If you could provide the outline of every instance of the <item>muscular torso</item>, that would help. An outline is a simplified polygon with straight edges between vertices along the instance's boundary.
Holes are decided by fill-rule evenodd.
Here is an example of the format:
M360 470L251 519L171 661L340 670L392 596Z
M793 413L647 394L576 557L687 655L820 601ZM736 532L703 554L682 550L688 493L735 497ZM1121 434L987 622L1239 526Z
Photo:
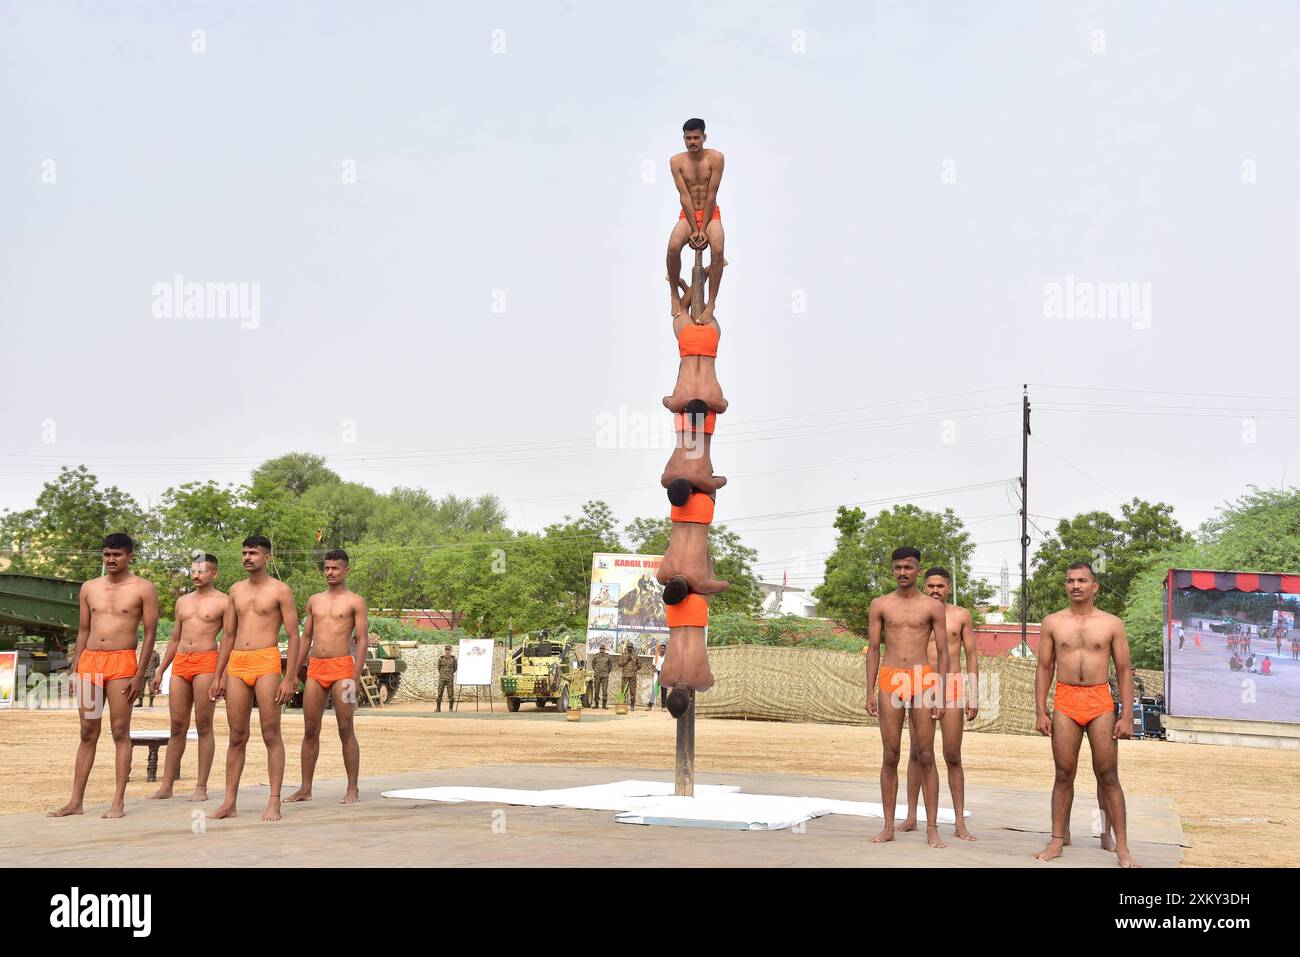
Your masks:
M911 598L903 598L894 593L880 597L884 641L886 646L886 652L883 663L889 667L908 668L927 660L927 649L932 631L932 621L936 600L920 593Z
M217 636L222 627L229 600L225 594L215 590L206 596L194 592L179 599L176 606L176 617L180 630L180 643L177 649L179 653L193 653L217 650Z
M1043 625L1053 642L1057 681L1073 685L1097 685L1107 683L1113 639L1120 621L1114 615L1095 609L1086 618L1067 611L1058 612L1048 616Z
M91 650L114 650L136 648L137 632L143 618L146 598L151 585L146 579L131 575L118 584L105 577L94 579L84 587L83 594L90 613L89 634L86 647Z
M709 526L697 523L673 522L669 544L656 575L661 584L678 575L685 577L694 590L703 579L709 578L708 545L708 534Z
M950 672L956 673L960 671L962 640L962 627L969 613L959 606L945 605L946 636L947 640ZM927 659L932 668L938 668L937 643L932 629L927 645Z
M311 656L315 658L328 658L348 656L352 653L351 638L356 626L357 594L348 591L340 593L323 592L312 596L309 600L313 621L312 650Z
M711 462L711 436L701 431L692 433L682 432L677 433L677 446L672 453L661 478L661 484L666 488L674 479L685 478L695 489L706 492L716 491L718 486L713 481L713 468Z
M280 606L280 599L286 586L275 579L271 579L258 587L247 581L238 582L231 588L230 599L234 604L238 620L235 650L244 651L266 648L277 644L280 627L284 624Z
M704 149L697 154L687 152L679 153L672 158L671 164L674 171L680 171L687 190L696 210L703 210L706 204L709 184L715 172L718 154L716 150Z

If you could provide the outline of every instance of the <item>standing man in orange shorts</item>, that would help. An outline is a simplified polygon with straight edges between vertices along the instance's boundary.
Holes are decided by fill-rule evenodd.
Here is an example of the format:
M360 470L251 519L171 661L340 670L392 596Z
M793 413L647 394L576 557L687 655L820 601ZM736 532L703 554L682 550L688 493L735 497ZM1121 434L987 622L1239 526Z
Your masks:
M262 821L278 821L281 817L281 790L286 755L280 729L280 706L292 698L300 659L300 642L294 598L288 586L268 574L265 567L271 556L271 541L260 534L245 539L242 545L243 565L250 577L231 586L225 638L221 643L217 674L209 693L214 701L224 696L229 729L225 801L211 817L218 819L236 816L238 788L245 762L253 702L257 703L262 736L267 749L271 792ZM282 625L288 637L287 667L282 675L277 635Z
M170 665L172 672L168 694L171 723L163 782L151 799L171 799L186 745L192 707L198 735L198 767L196 787L189 801L202 802L207 800L207 783L215 752L215 738L212 725L215 708L210 692L216 673L219 655L217 638L224 626L229 606L229 598L212 585L219 568L215 555L204 554L191 564L191 578L196 587L194 592L181 596L176 602L174 631L164 659L153 677L152 690L157 695L163 675Z
M964 816L964 770L961 760L961 746L965 721L973 721L978 713L978 660L971 613L966 608L948 603L950 580L948 569L934 566L925 573L924 584L926 594L943 604L947 623L944 635L932 635L928 647L928 663L937 670L937 645L946 639L952 673L948 675L944 687L944 700L939 720L949 787L955 816L955 836L962 840L975 841L966 826ZM916 813L921 787L921 769L917 752L917 738L912 736L907 775L908 813L905 822L897 828L902 831L915 830ZM965 671L960 665L963 649L966 657Z
M1122 620L1093 606L1100 585L1090 564L1078 561L1068 567L1065 582L1070 604L1067 609L1048 615L1041 625L1035 693L1038 732L1051 738L1056 777L1052 793L1052 835L1044 850L1033 856L1045 861L1060 857L1070 841L1069 827L1079 749L1085 732L1088 736L1101 814L1101 847L1117 852L1121 867L1136 866L1127 844L1125 799L1117 775L1117 740L1132 737L1133 677L1129 649ZM1108 684L1109 662L1114 660L1123 716L1116 718ZM1047 714L1046 695L1055 674L1056 684L1053 714Z
M125 791L131 763L130 723L134 704L142 686L145 667L152 654L159 614L156 590L154 584L130 572L134 544L128 535L116 532L105 537L101 550L105 574L82 585L80 592L80 612L78 634L71 667L80 721L80 740L75 763L73 788L69 802L48 816L59 817L83 813L84 794L96 753L105 704L109 711L111 733L115 748L115 795L103 819L124 817ZM144 652L137 658L137 630L144 624Z
M303 697L304 735L301 751L301 786L287 802L311 801L314 772L319 754L321 725L327 697L332 697L348 782L345 796L340 803L349 804L359 801L359 748L353 721L368 642L368 612L365 600L347 588L349 557L343 549L332 549L325 553L323 573L329 589L311 596L308 601L302 641L303 655L311 654Z
M931 847L945 848L937 829L939 783L933 749L934 725L939 715L942 692L940 676L949 673L948 642L936 644L937 672L927 662L927 647L931 634L946 634L945 606L917 590L921 553L914 547L899 547L890 555L897 589L872 600L869 610L869 638L866 669L868 714L878 718L883 748L880 780L885 827L873 840L874 844L895 840L894 822L904 709L909 716L909 731L920 769L927 816L927 840ZM886 645L885 664L879 660L882 634Z
M716 199L725 163L723 154L716 150L705 148L705 122L700 118L691 118L683 126L683 138L687 150L670 158L670 169L682 203L679 220L670 235L667 256L667 277L670 285L671 315L675 318L683 312L683 304L679 290L682 248L688 243L695 249L703 249L706 245L710 248L708 301L695 321L701 325L708 325L713 318L715 304L724 264L724 234Z

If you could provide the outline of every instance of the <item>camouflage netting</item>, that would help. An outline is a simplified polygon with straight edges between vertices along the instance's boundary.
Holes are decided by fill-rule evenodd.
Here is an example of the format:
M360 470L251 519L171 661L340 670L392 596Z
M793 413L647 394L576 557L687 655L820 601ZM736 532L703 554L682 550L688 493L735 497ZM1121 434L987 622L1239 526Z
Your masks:
M709 657L717 684L697 699L697 712L700 716L860 725L877 723L865 712L865 655L821 650L738 645L710 649ZM981 690L980 713L967 729L1012 733L1034 733L1034 662L1008 657L979 658ZM1138 670L1150 689L1162 688L1161 672ZM996 702L990 695L996 686Z

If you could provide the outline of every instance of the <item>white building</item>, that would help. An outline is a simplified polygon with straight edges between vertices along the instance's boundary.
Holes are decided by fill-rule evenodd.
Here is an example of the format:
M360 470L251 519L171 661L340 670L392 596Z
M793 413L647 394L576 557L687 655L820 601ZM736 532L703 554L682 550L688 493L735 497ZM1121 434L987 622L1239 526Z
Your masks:
M760 612L763 617L775 618L790 615L808 618L816 617L817 602L805 589L773 583L760 582L759 586L763 595Z

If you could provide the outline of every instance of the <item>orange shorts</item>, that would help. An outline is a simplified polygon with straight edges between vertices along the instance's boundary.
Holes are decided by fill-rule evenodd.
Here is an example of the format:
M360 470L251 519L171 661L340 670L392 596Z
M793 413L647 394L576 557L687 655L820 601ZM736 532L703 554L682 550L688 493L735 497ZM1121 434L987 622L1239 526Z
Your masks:
M227 674L243 681L247 686L252 687L260 677L270 674L279 676L283 672L278 645L273 645L265 648L242 651L233 649L228 660Z
M185 653L177 653L172 664L172 675L191 682L195 676L215 673L218 660L218 651L213 650L205 652Z
M674 427L676 432L699 431L699 416L683 413L674 413L675 419ZM717 413L710 411L703 415L703 432L707 435L713 435L715 430Z
M352 679L355 672L355 661L352 655L329 658L311 657L308 667L308 678L315 681L325 689L329 689L335 682Z
M667 624L670 628L677 627L707 627L709 620L709 605L704 596L696 593L690 593L678 604L665 604Z
M694 210L695 219L697 226L703 226L704 210ZM720 221L721 215L720 206L715 205L711 221ZM684 210L679 210L679 221L685 220L686 216Z
M715 507L715 501L707 494L692 490L684 506L670 506L670 519L674 522L704 524L708 525L713 522Z
M1108 684L1081 686L1065 684L1057 681L1053 709L1063 713L1077 724L1085 726L1100 716L1113 711L1114 707Z
M916 666L909 668L896 668L881 664L878 677L878 687L887 694L896 695L900 700L911 701L923 693L936 690L939 682L938 675L926 664L920 666L919 681Z
M94 686L103 687L107 681L133 677L138 672L138 660L135 648L112 650L84 650L77 662L77 674L85 676Z

